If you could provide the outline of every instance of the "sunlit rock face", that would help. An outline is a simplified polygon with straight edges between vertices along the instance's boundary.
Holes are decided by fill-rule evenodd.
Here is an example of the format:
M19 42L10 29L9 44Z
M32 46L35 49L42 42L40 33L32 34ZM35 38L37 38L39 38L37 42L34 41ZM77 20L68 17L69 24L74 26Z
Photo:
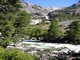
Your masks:
M23 7L22 10L24 10L30 13L34 13L39 12L43 14L47 14L49 11L44 7L37 5L26 2L23 2L21 3Z
M21 3L23 7L22 10L24 10L30 13L34 13L39 12L45 14L49 13L51 11L57 10L62 8L58 7L45 7L34 4L32 4L27 2L23 2Z
M24 11L26 11L31 14L32 17L35 18L40 18L38 19L43 18L45 17L47 19L49 18L47 16L49 12L54 11L62 8L58 7L45 7L34 4L27 2L21 2L21 5L24 7L20 9ZM38 17L35 17L36 16Z

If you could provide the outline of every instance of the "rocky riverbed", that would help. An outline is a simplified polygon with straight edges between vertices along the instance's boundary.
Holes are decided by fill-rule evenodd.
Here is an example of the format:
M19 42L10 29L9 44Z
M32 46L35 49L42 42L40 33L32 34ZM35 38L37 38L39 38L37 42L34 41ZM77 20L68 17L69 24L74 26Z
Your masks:
M40 42L36 41L38 42L34 41L21 41L23 42L19 42L14 45L16 46L12 46L15 44L12 44L6 48L16 48L21 50L25 52L26 53L28 53L34 55L39 58L41 59L39 60L49 60L53 58L59 57L61 58L65 58L68 59L68 57L71 57L71 54L75 53L78 54L80 53L80 45L64 44L53 43L49 43ZM62 57L60 57L60 56L61 56ZM74 56L72 56L72 57L73 57Z

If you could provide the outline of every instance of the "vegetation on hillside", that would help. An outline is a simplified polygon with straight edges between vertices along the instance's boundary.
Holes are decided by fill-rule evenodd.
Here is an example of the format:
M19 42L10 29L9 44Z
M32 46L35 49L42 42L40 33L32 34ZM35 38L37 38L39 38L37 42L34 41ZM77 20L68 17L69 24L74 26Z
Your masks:
M65 11L65 9L62 11L57 11L51 12L48 14L50 18L51 21L52 19L51 23L45 23L43 22L39 24L32 26L34 25L29 25L31 20L30 14L24 11L22 11L19 9L23 6L20 5L20 0L0 0L0 47L1 45L0 50L0 60L39 60L36 57L29 54L28 54L16 49L7 49L6 47L12 43L17 43L15 42L19 41L20 38L26 38L28 35L30 39L33 37L34 37L38 40L40 40L48 42L55 43L55 42L57 43L61 42L60 43L64 42L73 44L80 44L80 20L74 21L69 25L67 29L66 28L64 34L59 28L59 24L58 26L59 21L67 20L67 19L71 20L74 19L78 19L76 18L80 19L80 14L73 13L75 12L73 11L69 11L69 9L68 7Z

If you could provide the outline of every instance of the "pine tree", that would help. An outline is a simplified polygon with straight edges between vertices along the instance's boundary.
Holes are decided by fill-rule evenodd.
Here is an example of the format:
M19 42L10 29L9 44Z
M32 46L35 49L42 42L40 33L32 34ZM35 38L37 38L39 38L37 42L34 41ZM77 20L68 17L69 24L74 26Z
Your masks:
M25 37L27 32L26 30L28 25L29 25L30 19L30 14L28 14L28 13L24 11L21 11L17 13L17 16L14 23L15 30L14 37L17 33L17 36L21 38L21 37Z
M54 19L53 19L51 23L50 27L48 31L48 40L49 40L53 42L59 38L60 38L61 34L60 29L59 31L58 21Z
M75 21L71 23L68 28L68 31L66 31L67 35L66 37L69 43L78 44L80 43L80 21Z
M13 27L14 15L12 13L2 14L4 13L0 14L1 18L0 16L0 32L2 33L0 37L0 46L6 47L12 40L11 39L13 32L14 34L15 28ZM3 37L3 38L2 39L2 37Z
M0 36L0 46L2 46L6 48L7 45L9 44L10 42L12 42L13 38L16 32L17 32L18 35L22 35L23 37L25 31L24 31L26 28L25 28L29 22L30 19L30 15L28 13L25 12L22 12L22 11L20 12L20 9L19 9L21 5L20 5L20 0L0 0L0 33L1 33L1 36ZM18 24L15 24L15 22L18 22ZM16 26L13 25L15 24ZM17 28L16 26L18 26ZM19 25L18 25L19 24ZM20 34L19 34L20 33Z

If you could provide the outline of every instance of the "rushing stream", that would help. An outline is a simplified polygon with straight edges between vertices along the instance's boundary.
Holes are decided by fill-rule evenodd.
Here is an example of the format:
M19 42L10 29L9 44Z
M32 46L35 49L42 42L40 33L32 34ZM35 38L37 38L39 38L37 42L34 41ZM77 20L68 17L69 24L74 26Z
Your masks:
M21 42L20 42L16 44L16 48L21 48L19 49L23 48L24 49L31 48L44 49L59 48L63 48L60 50L63 52L67 52L71 50L71 51L80 52L80 45L76 45L68 44L64 44L52 43L47 43L36 41L38 42L34 41L23 41Z

